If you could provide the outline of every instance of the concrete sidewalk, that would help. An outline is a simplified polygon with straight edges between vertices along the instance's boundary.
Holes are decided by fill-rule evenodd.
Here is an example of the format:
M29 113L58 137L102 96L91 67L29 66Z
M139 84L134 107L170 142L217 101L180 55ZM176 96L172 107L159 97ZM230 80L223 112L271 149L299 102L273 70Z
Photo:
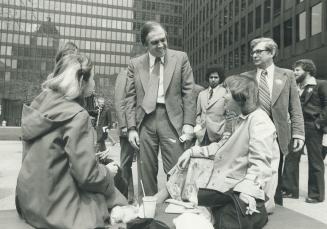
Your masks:
M15 209L14 196L16 181L21 163L21 156L22 146L20 141L0 141L0 210ZM327 201L316 204L311 204L305 203L304 199L306 198L307 192L307 185L308 169L306 156L302 156L300 164L300 199L284 199L284 205L285 207L309 216L326 224L327 229ZM119 156L120 148L119 144L112 146L108 145L113 159L119 162ZM160 165L158 177L159 189L165 185L166 177ZM133 175L134 181L136 181L137 176L136 171L136 163L133 163ZM135 190L137 190L137 182L135 182ZM327 182L327 173L325 173L325 178ZM327 163L325 160L325 164L327 168Z

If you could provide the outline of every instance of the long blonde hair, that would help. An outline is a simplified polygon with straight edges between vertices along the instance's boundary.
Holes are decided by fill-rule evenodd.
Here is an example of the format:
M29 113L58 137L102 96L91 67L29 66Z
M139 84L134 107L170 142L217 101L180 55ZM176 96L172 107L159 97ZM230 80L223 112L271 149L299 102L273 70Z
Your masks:
M90 79L92 75L92 64L89 58L83 55L79 54L69 54L64 56L57 62L53 71L49 76L47 80L42 84L42 89L45 90L50 89L56 91L60 93L67 99L72 100L78 97L82 96L83 88L88 84Z

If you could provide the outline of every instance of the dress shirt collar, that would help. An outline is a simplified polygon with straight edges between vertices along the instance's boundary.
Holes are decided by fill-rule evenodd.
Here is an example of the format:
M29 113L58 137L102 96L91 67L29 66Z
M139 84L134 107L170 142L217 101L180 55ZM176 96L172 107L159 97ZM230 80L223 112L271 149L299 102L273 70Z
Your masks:
M258 68L258 72L260 77L262 71L265 70L266 70L268 74L267 77L273 76L274 71L275 67L275 66L273 63L265 69Z
M154 56L149 52L150 67L151 69L154 65L156 57ZM165 58L164 57L165 56L161 57L161 62L163 65Z
M214 88L213 89L210 85L208 88L209 92L212 88L213 91L214 92L218 90L218 88L222 86L222 84L219 84Z

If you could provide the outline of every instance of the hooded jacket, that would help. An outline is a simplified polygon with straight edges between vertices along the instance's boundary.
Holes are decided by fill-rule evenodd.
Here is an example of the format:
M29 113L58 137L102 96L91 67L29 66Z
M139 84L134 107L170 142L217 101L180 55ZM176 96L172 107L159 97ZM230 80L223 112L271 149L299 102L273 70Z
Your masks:
M114 193L114 185L113 176L106 167L96 162L94 144L95 140L88 112L75 101L66 100L61 94L48 90L42 92L29 106L23 106L22 120L23 156L22 166L18 176L16 192L16 201L17 209L22 217L31 225L38 228L92 228L103 227L109 216L106 200Z

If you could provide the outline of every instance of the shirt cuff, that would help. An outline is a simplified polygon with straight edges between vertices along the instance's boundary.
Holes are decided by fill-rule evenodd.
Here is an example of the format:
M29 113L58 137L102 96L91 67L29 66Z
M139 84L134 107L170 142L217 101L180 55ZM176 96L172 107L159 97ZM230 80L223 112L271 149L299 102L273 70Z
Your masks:
M297 138L295 139L300 139L304 141L305 139L305 137L301 135L292 135L292 137L293 139Z

